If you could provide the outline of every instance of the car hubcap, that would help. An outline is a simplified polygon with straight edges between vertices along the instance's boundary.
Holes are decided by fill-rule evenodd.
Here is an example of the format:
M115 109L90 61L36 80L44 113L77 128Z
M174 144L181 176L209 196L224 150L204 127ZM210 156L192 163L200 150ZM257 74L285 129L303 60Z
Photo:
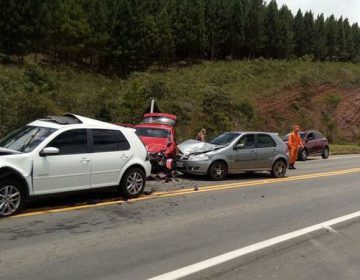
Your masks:
M12 186L5 186L0 189L0 214L3 216L7 216L13 214L18 208L20 204L21 198L19 190L16 187Z
M213 173L216 178L221 178L223 175L225 171L225 167L221 164L218 164L214 166L213 169Z
M324 152L325 157L328 157L329 152L326 148Z
M138 172L133 172L131 173L130 173L127 179L127 183L126 185L127 189L130 194L138 194L141 190L143 186L144 180L142 175Z
M283 164L285 163L280 162L276 165L275 172L277 176L282 176L284 173L286 169L285 165Z

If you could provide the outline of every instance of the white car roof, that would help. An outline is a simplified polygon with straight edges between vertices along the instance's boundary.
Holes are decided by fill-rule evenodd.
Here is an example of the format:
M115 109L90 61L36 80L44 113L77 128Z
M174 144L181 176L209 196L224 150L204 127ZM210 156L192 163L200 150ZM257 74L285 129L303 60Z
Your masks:
M41 119L39 119L28 124L28 125L33 126L37 126L53 128L58 129L71 127L72 128L80 127L78 128L87 127L95 127L113 129L120 130L120 126L105 122L73 114L65 114L65 115L60 117L60 118L65 116L66 117L74 118L74 122L68 123L62 123L57 121L57 117L49 117ZM128 128L121 127L121 131L123 129L127 129L132 130Z

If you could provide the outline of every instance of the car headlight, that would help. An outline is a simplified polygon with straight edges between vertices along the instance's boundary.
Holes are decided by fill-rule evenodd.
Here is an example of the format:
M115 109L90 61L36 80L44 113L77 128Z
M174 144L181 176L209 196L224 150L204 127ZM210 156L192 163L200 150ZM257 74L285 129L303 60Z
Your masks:
M190 161L205 161L209 160L209 157L205 154L201 154L197 155L190 155L188 159Z

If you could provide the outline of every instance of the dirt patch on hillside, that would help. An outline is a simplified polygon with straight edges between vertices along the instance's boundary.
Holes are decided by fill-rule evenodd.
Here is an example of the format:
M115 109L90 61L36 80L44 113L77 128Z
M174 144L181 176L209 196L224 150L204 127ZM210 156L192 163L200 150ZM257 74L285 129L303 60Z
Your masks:
M359 141L360 135L360 88L352 89L343 89L333 86L326 85L315 89L303 90L289 90L280 92L273 96L259 99L256 100L256 109L262 121L262 126L267 130L285 132L290 130L292 124L296 123L302 126L303 129L317 129L323 132L336 141Z
M347 139L352 139L355 141L360 141L360 89L350 91L342 93L342 99L336 111L336 119L337 127L341 129L343 136Z

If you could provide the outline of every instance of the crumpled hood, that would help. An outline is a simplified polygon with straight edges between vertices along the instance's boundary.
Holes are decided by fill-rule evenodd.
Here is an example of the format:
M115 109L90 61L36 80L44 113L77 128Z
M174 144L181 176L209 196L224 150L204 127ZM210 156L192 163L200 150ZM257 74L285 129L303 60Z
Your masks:
M209 152L224 147L222 146L216 145L208 143L195 140L188 140L182 143L177 146L179 151L185 155L196 154Z
M21 154L22 153L14 150L13 150L1 147L0 148L0 156L9 155L17 154Z
M167 144L168 146L169 141L167 138L163 138L147 137L141 136L139 137L146 147L147 151L151 153L158 153L167 149Z

